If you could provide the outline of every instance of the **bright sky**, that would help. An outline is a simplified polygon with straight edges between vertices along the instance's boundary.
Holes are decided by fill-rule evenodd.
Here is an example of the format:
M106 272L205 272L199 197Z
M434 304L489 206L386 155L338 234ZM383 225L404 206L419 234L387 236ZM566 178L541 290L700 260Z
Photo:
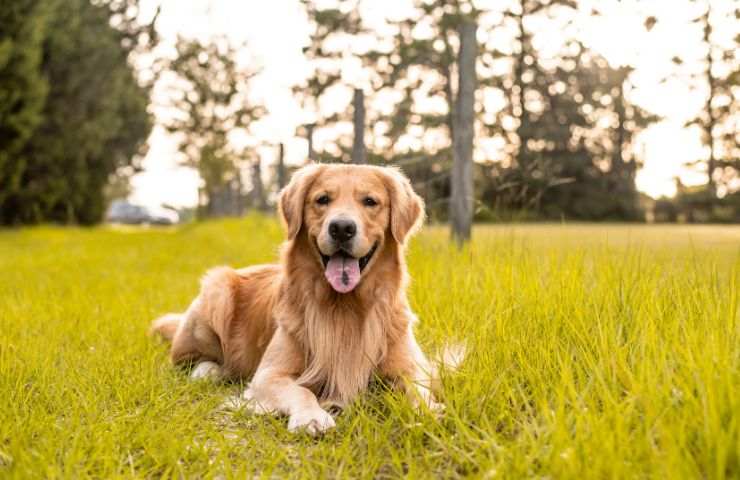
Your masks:
M706 175L682 167L685 163L701 158L703 150L698 132L684 129L683 124L696 113L704 101L701 89L691 90L686 83L676 80L660 82L672 70L671 57L700 55L699 32L691 29L687 21L699 11L683 0L581 0L583 14L578 24L583 30L583 38L614 65L629 64L635 66L633 100L645 108L665 118L641 134L639 148L646 163L637 176L638 188L654 197L675 194L674 177L679 176L687 184L703 183ZM304 121L300 107L291 92L291 87L305 77L308 67L301 50L308 41L309 29L308 20L298 0L264 1L224 0L143 0L143 18L161 3L163 8L157 25L163 40L162 52L170 51L177 35L206 39L214 35L225 35L236 44L248 43L249 52L262 69L254 84L254 96L266 105L270 113L252 128L252 132L266 145L258 150L266 162L271 164L278 148L268 145L286 142L286 158L289 163L302 163L307 155L307 142L294 137L296 127ZM151 147L144 161L144 171L133 178L133 200L148 205L167 203L178 206L196 205L199 179L195 171L178 165L175 145L161 127L155 127L150 140ZM401 0L372 0L372 16L398 10ZM660 20L650 34L645 33L642 23L647 15L654 15ZM588 14L595 5L605 14L595 19ZM711 0L718 5L732 5L734 0ZM155 107L155 115L164 115L164 109ZM321 149L321 138L316 141Z

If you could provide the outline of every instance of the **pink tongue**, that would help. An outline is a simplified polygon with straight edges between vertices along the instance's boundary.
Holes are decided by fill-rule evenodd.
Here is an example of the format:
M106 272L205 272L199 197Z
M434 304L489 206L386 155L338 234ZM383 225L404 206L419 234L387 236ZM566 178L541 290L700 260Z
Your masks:
M337 253L332 256L327 264L325 271L325 276L336 292L345 293L352 291L356 287L360 280L361 276L358 259L343 255L342 253Z

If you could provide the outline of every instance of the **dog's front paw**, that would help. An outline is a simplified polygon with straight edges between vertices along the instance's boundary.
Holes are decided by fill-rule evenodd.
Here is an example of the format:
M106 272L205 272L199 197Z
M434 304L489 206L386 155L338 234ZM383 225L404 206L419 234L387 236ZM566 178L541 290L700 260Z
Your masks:
M446 404L435 401L434 397L428 389L424 388L417 388L416 390L411 392L410 399L412 406L418 411L426 411L435 414L439 414L444 413Z
M332 416L327 412L320 408L297 412L290 416L288 424L288 430L292 432L300 430L304 430L308 433L315 436L326 431L331 428L335 427L335 422Z
M234 397L231 401L241 409L245 409L249 412L256 415L273 414L276 410L270 405L264 402L259 401L254 391L250 385L243 393L240 397Z
M201 361L194 367L190 374L190 380L200 380L204 379L211 380L216 380L220 378L222 374L222 371L220 365L214 362L210 361Z

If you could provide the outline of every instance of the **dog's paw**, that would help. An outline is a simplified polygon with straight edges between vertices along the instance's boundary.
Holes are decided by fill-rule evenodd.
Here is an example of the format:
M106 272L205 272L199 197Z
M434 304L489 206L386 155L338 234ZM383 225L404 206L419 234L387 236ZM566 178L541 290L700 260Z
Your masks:
M240 396L229 396L219 405L219 410L228 411L239 411L244 410L248 408L247 402L243 400Z
M240 395L227 397L225 401L221 405L219 409L229 411L242 411L246 413L257 415L273 414L277 412L268 406L256 400L253 392L249 387Z
M299 431L305 431L311 435L318 435L336 426L332 416L327 412L321 408L317 408L296 413L290 416L288 424L288 430L292 432Z
M190 374L190 379L193 380L209 379L214 380L221 378L221 367L217 363L209 361L202 361L197 364L193 369Z
M426 389L419 389L410 397L410 401L413 407L419 412L426 412L434 414L442 414L445 410L445 404L436 401L430 391Z
M252 414L260 415L271 414L275 412L275 409L257 400L253 390L251 388L247 388L239 398L240 405Z

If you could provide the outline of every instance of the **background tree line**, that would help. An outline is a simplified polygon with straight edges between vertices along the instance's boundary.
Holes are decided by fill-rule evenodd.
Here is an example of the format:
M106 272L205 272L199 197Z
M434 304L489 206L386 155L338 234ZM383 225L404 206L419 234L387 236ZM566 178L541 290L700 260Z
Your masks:
M372 25L360 13L373 5L370 0L342 0L335 3L301 0L313 31L304 52L312 72L294 90L295 98L313 118L296 133L307 138L309 160L401 165L425 199L432 219L452 222L458 239L465 240L472 220L521 219L644 220L646 207L661 220L740 221L740 195L734 186L739 178L738 79L737 36L731 46L717 41L713 27L727 12L714 11L711 0L691 0L697 12L693 21L701 30L702 58L673 58L673 76L707 91L704 109L686 127L700 129L708 154L696 163L708 173L706 187L679 187L677 198L654 202L637 190L634 179L643 159L635 141L640 133L659 118L633 103L632 68L612 65L581 41L577 0L516 0L485 9L468 0L413 0L403 16ZM0 221L5 224L49 221L91 223L101 220L107 195L137 171L153 121L148 111L153 84L165 72L171 84L169 106L178 113L160 121L178 141L182 163L196 169L202 180L199 211L203 215L240 214L247 205L265 210L288 177L281 146L272 172L253 148L234 141L234 136L254 137L249 128L266 110L249 95L258 67L236 61L241 48L220 37L209 41L179 38L172 57L161 59L146 83L133 66L136 55L151 51L158 41L154 20L141 23L137 0L4 0L0 15ZM557 31L555 43L543 45L537 34L542 30ZM662 19L648 16L636 27L651 31ZM331 139L317 149L314 136ZM740 8L730 13L740 19ZM596 8L589 15L604 15Z
M139 24L136 1L115 0L3 0L0 9L0 223L11 224L47 221L88 224L100 221L106 207L105 190L117 174L128 167L131 174L144 150L153 121L147 111L150 85L140 82L129 60L134 51L149 50L158 39L153 26Z
M634 180L642 160L636 146L636 136L659 118L631 102L631 67L614 67L580 41L576 24L578 3L574 0L517 0L496 12L477 10L473 1L416 0L411 14L379 32L365 25L359 12L364 0L342 1L334 8L324 8L325 2L304 0L315 30L306 52L316 69L300 91L310 105L320 105L322 97L338 96L332 89L346 88L341 69L349 57L357 58L364 71L354 86L367 97L368 162L402 164L426 199L433 216L442 220L455 211L455 131L460 128L458 103L465 75L476 77L473 127L476 137L473 171L475 212L477 219L528 218L594 220L642 220L652 201L637 191ZM705 108L692 123L702 128L709 154L696 162L707 166L708 184L700 188L680 188L676 199L659 201L653 210L665 220L676 220L679 212L689 220L740 221L740 198L731 185L739 179L738 66L735 50L718 45L712 35L712 22L729 21L712 12L712 1L694 1L697 15L693 22L702 24L705 58L689 59L698 71L680 72L684 60L675 57L676 73L699 86L709 85ZM468 22L478 30L475 66L460 77L463 37L461 28ZM351 137L338 135L332 145L314 156L322 161L351 161ZM558 49L537 47L533 25L542 30L547 23L563 35ZM318 115L312 131L348 121L349 108L337 105L333 116ZM661 19L646 16L639 27L651 31ZM493 145L498 157L493 159L483 144ZM730 13L740 19L740 8ZM740 34L734 40L735 48L740 41ZM603 14L595 8L590 15Z

